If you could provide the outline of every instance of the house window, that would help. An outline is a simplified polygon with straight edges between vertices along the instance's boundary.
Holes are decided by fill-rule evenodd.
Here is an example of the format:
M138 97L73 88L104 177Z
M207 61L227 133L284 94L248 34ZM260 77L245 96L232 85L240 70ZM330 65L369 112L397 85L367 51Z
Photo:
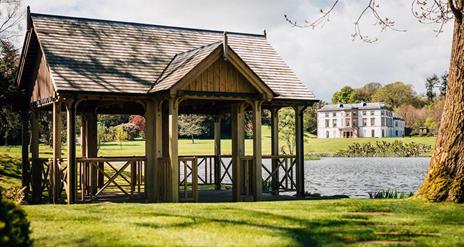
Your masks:
M396 136L400 136L398 134L398 130L396 130L395 133Z
M385 130L382 129L382 137L385 137Z
M350 127L350 121L352 120L348 118L344 121L346 122L345 126L346 124L346 127Z
M381 126L385 126L386 124L386 119L387 118L383 117L381 119Z
M375 115L375 111L371 111L370 114L371 115Z
M364 116L368 114L367 113L366 111L363 111L363 114Z
M337 120L335 119L333 119L333 126L334 128L337 127Z
M363 118L362 121L362 126L367 126L367 118Z
M330 121L331 120L327 119L325 121L325 127L328 128L329 128L329 125Z
M333 112L332 115L334 117L336 117L336 112Z
M330 138L330 136L329 131L326 131L326 138Z
M357 121L356 119L353 119L353 127L357 127L358 126Z
M373 128L371 131L371 137L375 137L375 131Z
M325 114L325 117L329 117L329 113L327 111Z
M382 116L385 115L385 111L382 110L381 113Z
M373 126L375 125L375 118L371 118L370 121L370 125Z
M399 122L395 121L395 127L398 127L398 123Z

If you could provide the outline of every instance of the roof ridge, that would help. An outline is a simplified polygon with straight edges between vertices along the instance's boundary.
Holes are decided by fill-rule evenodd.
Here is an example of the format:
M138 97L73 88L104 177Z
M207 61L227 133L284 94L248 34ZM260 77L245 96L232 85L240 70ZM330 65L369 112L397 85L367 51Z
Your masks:
M203 29L199 28L185 27L173 26L154 24L143 23L127 21L123 21L103 19L94 18L80 17L70 16L58 15L38 13L33 13L29 14L33 17L35 16L40 17L59 18L64 19L78 20L98 22L107 23L131 25L162 28L167 29L178 29L188 31L208 32L215 33L222 33L225 31L223 30ZM250 36L267 38L265 34L250 33L238 32L231 32L227 31L228 34L237 35Z
M197 50L208 47L209 46L213 46L211 45L222 43L223 41L221 40L219 40L205 45L199 46L200 47L190 49L186 51L177 53L176 55L183 55L183 54L191 52Z
M150 88L148 92L149 92L158 84L170 75L176 71L184 64L189 61L184 61L184 62L176 66L169 74L165 76L165 73L166 71L171 65L175 59L181 55L197 50L199 50L198 51L202 49L213 45L222 43L222 41L218 41L205 45L201 46L197 48L187 51L175 54L171 60L168 64L163 70L163 71L157 79ZM190 55L193 56L197 54L197 53Z

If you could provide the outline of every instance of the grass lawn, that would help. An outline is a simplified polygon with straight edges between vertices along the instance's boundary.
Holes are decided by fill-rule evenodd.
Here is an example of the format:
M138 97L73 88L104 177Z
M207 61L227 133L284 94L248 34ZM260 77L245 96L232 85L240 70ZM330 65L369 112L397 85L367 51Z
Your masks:
M405 142L413 142L426 144L434 146L435 142L435 137L415 137L393 138L369 138L347 139L342 138L334 139L319 139L306 136L305 145L305 153L311 155L323 155L328 156L332 155L338 151L345 148L349 145L356 142L360 143L373 142L381 140L391 142L398 140ZM104 143L99 151L99 156L110 156L145 155L145 141L128 141L120 143L116 142ZM190 139L181 139L179 142L179 155L192 155L203 154L208 155L214 153L214 141L209 139L196 140L193 145ZM263 126L262 133L262 146L263 154L271 154L271 139L269 126ZM7 153L11 156L17 157L21 156L21 146L0 146L0 155ZM231 139L226 139L222 141L222 154L226 155L231 153ZM50 157L52 154L52 148L41 144L40 149L41 157ZM251 155L253 146L251 138L245 141L246 154ZM77 154L80 154L80 145L77 145ZM63 154L64 156L67 148L63 147ZM284 142L281 139L281 144ZM426 154L431 156L431 153Z
M252 246L281 246L285 245L302 246L357 244L363 245L388 244L412 244L436 246L455 246L464 244L464 205L450 204L430 204L408 199L395 200L348 199L338 200L265 202L250 203L182 204L142 204L126 203L114 204L108 203L72 205L46 205L24 206L32 225L32 236L37 246L136 246L153 245L224 246L229 245Z
M146 246L151 245L225 246L229 245L252 246L279 246L283 245L300 246L318 246L327 245L338 246L346 244L363 245L393 244L398 245L464 246L464 205L441 203L432 204L410 199L394 200L343 199L339 200L317 200L241 203L184 203L180 204L108 203L65 205L23 205L31 222L32 237L36 246ZM0 147L0 187L20 186L20 171L19 167L20 147ZM100 155L143 155L143 142L126 142L121 150L119 145L115 143L104 145ZM193 152L206 153L213 146L211 141L203 140L198 144L189 144L189 140L181 140L181 150ZM329 151L333 143L327 142L323 144L313 144L316 150ZM41 145L41 156L50 155L50 148ZM345 140L333 140L338 143Z

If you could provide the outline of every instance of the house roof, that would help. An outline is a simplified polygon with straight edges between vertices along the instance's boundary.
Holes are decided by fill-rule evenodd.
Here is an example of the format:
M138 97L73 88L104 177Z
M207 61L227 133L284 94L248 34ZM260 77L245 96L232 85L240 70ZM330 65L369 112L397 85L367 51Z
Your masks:
M143 94L152 91L158 91L167 89L190 68L220 45L223 38L223 31L216 31L122 22L71 17L57 16L30 13L33 27L47 60L56 91L65 91L94 92L103 93L130 93ZM277 99L315 100L314 95L293 72L267 41L265 35L235 33L228 33L228 45L275 94Z
M344 103L336 104L329 104L324 106L320 109L318 111L330 111L351 110L353 109L366 110L387 109L386 105L382 102L375 102L371 103L361 102L363 103L347 104L342 104Z

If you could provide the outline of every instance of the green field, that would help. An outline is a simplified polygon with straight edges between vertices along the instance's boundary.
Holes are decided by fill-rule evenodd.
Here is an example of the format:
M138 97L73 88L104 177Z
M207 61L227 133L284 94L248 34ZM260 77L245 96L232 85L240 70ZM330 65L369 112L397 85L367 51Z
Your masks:
M341 199L337 200L309 200L247 203L183 203L179 204L115 203L104 202L91 204L63 205L23 205L31 222L32 236L35 246L147 246L151 245L226 246L322 246L359 245L376 246L380 244L397 245L406 245L455 246L464 245L464 204L437 203L433 204L411 199L385 200L357 199ZM4 188L20 185L20 147L0 147L0 186ZM116 142L102 146L101 155L143 155L143 142L125 142L121 148ZM351 140L321 140L313 139L315 152L328 152L337 150ZM212 148L212 142L205 139L193 145L187 140L181 140L180 149L191 153L208 153ZM50 155L50 147L41 146L41 156ZM415 141L434 141L426 138L411 138ZM226 140L224 146L230 145Z
M340 138L338 139L322 139L312 138L307 135L305 139L305 153L309 155L318 155L329 156L355 142L364 143L369 142L373 142L381 140L392 142L398 140L405 142L413 142L426 144L434 146L435 142L435 137L415 137L393 138L369 138L347 139ZM137 155L144 155L145 151L145 141L128 141L121 144L117 142L112 142L103 144L99 151L99 156L114 156ZM214 150L214 140L206 139L195 140L193 145L190 139L179 139L179 155L199 155L203 154L208 155L213 154ZM270 127L263 125L262 134L262 148L263 154L271 154L271 144ZM10 146L8 147L0 146L0 153L8 153L14 156L20 157L21 150L20 146ZM231 139L226 139L221 141L222 151L223 155L231 154ZM40 146L41 157L49 157L52 153L52 149L44 145ZM245 141L246 154L251 155L253 146L251 138ZM77 144L77 154L80 154L80 146ZM63 155L65 155L66 149L64 146L63 151ZM284 142L281 139L281 144Z
M46 205L24 206L32 225L32 236L37 246L146 246L150 245L163 246L231 246L318 246L327 245L338 246L346 244L367 245L389 244L400 245L458 246L464 244L464 205L450 204L430 204L408 199L395 200L348 199L338 200L293 201L245 203L151 204L118 203L83 204L70 206L62 205Z

